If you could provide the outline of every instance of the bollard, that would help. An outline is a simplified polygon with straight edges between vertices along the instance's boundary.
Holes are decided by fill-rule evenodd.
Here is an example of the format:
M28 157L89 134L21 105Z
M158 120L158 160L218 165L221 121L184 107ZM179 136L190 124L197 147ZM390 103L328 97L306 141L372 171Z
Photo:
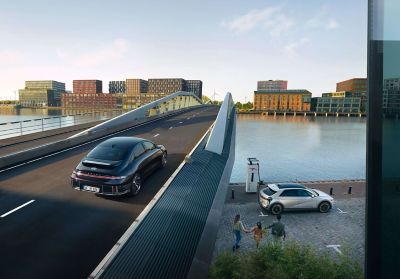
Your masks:
M231 199L234 199L234 190L232 187L231 192Z
M330 190L330 194L332 197L333 193L333 188L331 186Z
M352 191L352 187L350 186L349 185L348 194L353 194L351 193Z

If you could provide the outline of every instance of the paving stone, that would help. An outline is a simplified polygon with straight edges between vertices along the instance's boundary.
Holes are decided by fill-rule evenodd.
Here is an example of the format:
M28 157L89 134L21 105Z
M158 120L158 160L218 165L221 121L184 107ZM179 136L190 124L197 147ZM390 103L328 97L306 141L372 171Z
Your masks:
M293 240L302 244L312 245L317 249L321 251L326 251L334 256L339 253L332 248L328 248L327 245L342 245L338 248L342 251L348 250L350 256L358 260L362 266L364 265L365 231L365 198L345 198L335 200L335 204L329 213L324 214L317 212L310 211L304 212L285 212L282 216L281 221L286 225L287 240ZM232 230L232 224L236 214L240 214L242 222L246 228L250 228L260 221L263 227L268 225L275 221L276 217L268 214L268 216L261 216L261 208L257 202L243 202L241 203L225 203L213 254L214 259L219 254L224 251L232 251L232 247L234 242L234 236ZM239 251L245 252L256 248L255 242L252 234L243 233ZM262 239L262 243L266 243L271 240L271 236Z

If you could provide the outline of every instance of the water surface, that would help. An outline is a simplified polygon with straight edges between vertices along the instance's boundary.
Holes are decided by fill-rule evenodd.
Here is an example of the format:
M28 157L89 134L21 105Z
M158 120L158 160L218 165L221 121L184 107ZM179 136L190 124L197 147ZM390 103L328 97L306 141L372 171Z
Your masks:
M350 117L328 117L280 116L238 115L237 124L235 164L232 171L231 182L244 182L246 178L247 157L255 157L260 160L260 175L262 180L269 181L322 180L345 179L365 179L366 153L366 118Z

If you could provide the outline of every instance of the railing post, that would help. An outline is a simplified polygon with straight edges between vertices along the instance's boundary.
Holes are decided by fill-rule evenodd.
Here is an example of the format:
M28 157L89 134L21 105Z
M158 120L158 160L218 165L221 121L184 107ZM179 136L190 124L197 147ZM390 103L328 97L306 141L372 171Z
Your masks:
M20 135L23 135L23 130L22 121L20 121Z

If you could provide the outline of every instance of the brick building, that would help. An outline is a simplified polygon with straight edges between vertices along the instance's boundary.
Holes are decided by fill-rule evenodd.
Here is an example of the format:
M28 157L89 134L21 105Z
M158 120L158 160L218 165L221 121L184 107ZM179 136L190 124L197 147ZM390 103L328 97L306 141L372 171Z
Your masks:
M365 94L367 91L367 79L365 78L355 78L347 80L336 83L336 90L337 92L344 91L350 92L354 94L356 94L352 96L357 96L355 95L361 96L361 94Z
M101 93L103 92L102 87L102 81L100 80L73 80L73 93L81 93L92 94Z
M148 82L148 93L155 94L156 94L160 93L169 95L178 91L185 91L185 80L181 78L168 78L164 79L149 79Z
M257 84L257 90L287 90L288 81L284 80L267 80L265 81L258 81Z
M147 93L148 91L148 81L141 79L126 79L126 94L132 96L138 96L143 93Z
M71 94L62 94L62 106L66 108L77 108L98 109L117 109L117 98L116 94L98 93L73 93Z
M254 91L254 110L265 111L310 111L311 97L312 93L307 90L303 89L294 89L290 90L260 90Z

